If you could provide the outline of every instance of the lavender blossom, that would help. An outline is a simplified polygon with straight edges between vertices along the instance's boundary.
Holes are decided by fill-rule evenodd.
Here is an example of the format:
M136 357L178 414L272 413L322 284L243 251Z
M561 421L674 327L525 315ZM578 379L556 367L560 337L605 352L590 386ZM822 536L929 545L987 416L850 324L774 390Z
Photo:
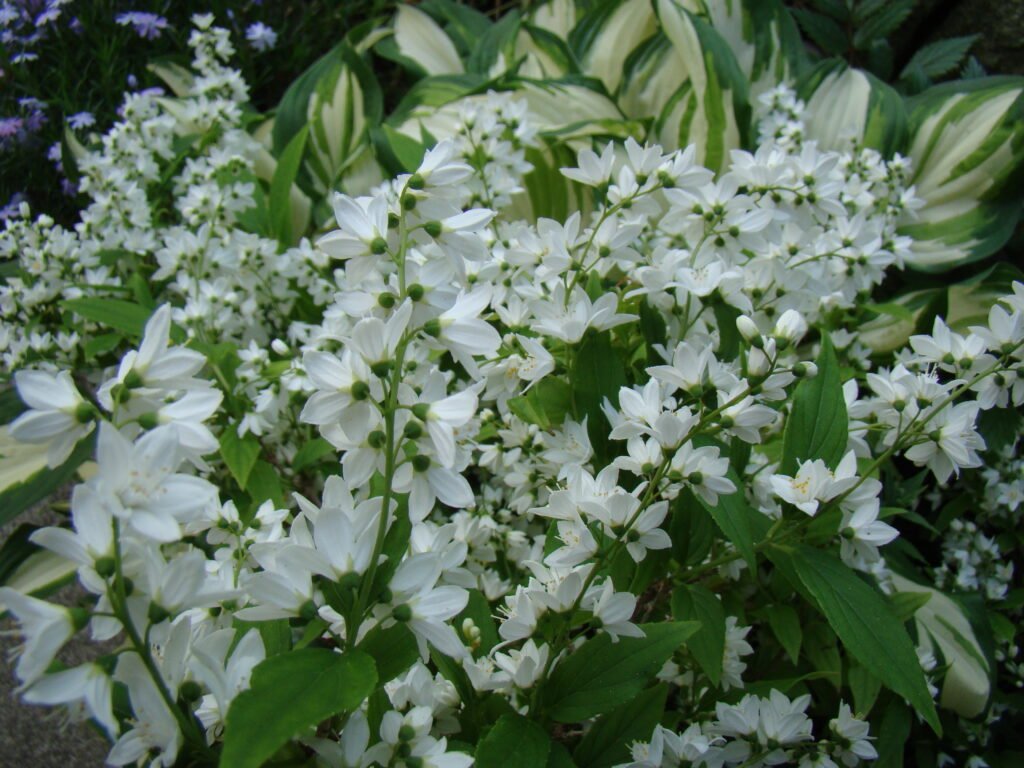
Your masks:
M246 37L252 47L256 50L262 52L269 50L275 47L277 40L277 33L269 26L261 22L255 22L248 27L246 31Z
M151 40L158 39L169 25L167 19L154 13L148 12L130 11L119 14L116 18L117 23L123 26L132 26L137 35L144 39Z

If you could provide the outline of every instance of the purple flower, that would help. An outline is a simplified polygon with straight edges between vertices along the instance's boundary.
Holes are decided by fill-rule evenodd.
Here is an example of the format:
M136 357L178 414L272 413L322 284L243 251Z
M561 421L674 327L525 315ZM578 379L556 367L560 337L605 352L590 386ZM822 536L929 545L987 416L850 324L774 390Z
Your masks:
M86 110L72 115L68 119L69 126L74 130L82 130L95 125L96 121L94 115Z
M24 130L24 120L20 117L8 117L0 119L0 141L15 137Z
M24 194L19 192L14 194L10 199L6 206L0 209L0 222L6 222L12 219L20 217L21 213L21 205L26 199Z
M255 22L248 27L246 31L246 37L252 47L256 50L262 52L269 50L275 47L277 40L277 33L269 26L261 22Z
M117 23L123 26L132 26L137 35L144 39L153 40L159 38L168 25L166 18L150 12L129 11L119 14L116 18Z

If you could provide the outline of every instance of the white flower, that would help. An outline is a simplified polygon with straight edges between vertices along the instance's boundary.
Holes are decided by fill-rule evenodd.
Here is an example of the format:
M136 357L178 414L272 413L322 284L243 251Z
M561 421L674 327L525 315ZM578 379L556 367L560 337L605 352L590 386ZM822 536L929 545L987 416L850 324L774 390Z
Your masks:
M849 564L858 567L878 561L879 557L878 548L892 542L900 534L896 529L884 522L878 520L879 509L877 501L874 503L864 504L851 513L844 510L843 517L839 527L842 559Z
M772 475L770 479L772 490L778 498L793 505L810 516L815 516L821 502L828 501L831 497L830 492L833 488L833 474L821 459L801 462L795 477L779 474Z
M608 578L603 586L592 591L584 601L584 605L593 615L593 624L610 635L613 642L617 643L620 637L644 637L643 631L630 621L636 608L637 597L629 592L615 592L613 582Z
M248 631L235 643L237 633L242 630L220 629L193 643L190 667L194 675L211 693L212 702L196 712L207 729L224 721L232 701L242 691L248 689L253 669L266 658L265 647L260 632L254 629Z
M110 677L96 664L88 663L80 666L46 675L37 681L22 694L24 700L30 703L46 705L70 705L82 702L87 712L106 732L112 738L118 735L118 725L112 711L112 683Z
M534 324L533 330L572 344L579 343L587 329L606 330L638 318L634 315L617 313L618 297L615 293L605 293L596 301L592 302L586 292L577 287L572 291L566 303L564 286L560 282L555 288L550 298L536 301L532 307L537 320Z
M115 678L127 686L133 712L129 729L124 732L115 744L107 758L109 764L119 766L134 763L146 756L151 764L168 768L173 765L182 746L182 736L176 719L168 707L141 659L135 653L126 653L119 657Z
M48 443L47 456L48 465L52 468L58 467L65 462L78 442L92 431L95 425L95 410L79 393L69 373L63 370L55 375L40 371L19 371L14 374L14 381L20 397L30 409L14 420L9 427L10 435L17 440L30 443Z
M115 389L132 397L160 397L170 391L199 387L208 388L208 383L193 378L206 363L205 357L197 351L183 347L170 347L171 307L165 303L155 311L146 324L142 341L138 350L131 350L123 357L116 377L104 383L97 392L97 398L106 410L113 411L115 407Z
M69 609L25 595L9 587L0 587L0 604L12 613L19 622L23 644L16 650L18 659L14 670L24 686L29 686L40 678L65 644L75 633L81 621Z
M218 504L216 487L201 478L176 473L179 463L179 450L176 434L160 429L144 435L133 444L109 423L100 425L97 453L98 472L90 481L106 511L124 521L140 534L159 542L172 542L182 537L181 524L193 521Z
M30 541L85 567L96 568L97 561L114 557L112 516L104 507L103 503L95 488L83 484L75 487L72 493L71 512L74 531L55 526L39 529L31 534Z
M389 585L393 593L393 603L392 618L406 624L416 637L422 658L427 659L427 643L446 655L458 659L469 653L448 621L461 612L467 604L469 595L464 588L453 586L435 587L441 569L440 562L434 553L411 556L400 565Z
M945 483L951 474L959 475L961 469L982 466L982 460L977 452L985 447L984 439L975 431L975 423L979 408L978 403L969 401L955 404L937 413L928 426L928 431L922 441L909 448L904 455L918 466L928 466L940 483Z
M494 663L508 678L519 690L526 690L533 686L540 678L547 664L550 653L550 647L543 642L539 648L532 638L526 641L520 649L513 649L506 653L494 652Z
M838 756L846 766L855 765L858 760L873 760L878 758L878 753L869 740L869 724L853 716L851 709L846 702L841 702L837 717L831 720L829 724L831 730L838 738L838 743L842 745Z
M338 193L331 199L336 222L339 228L321 237L316 245L334 258L341 259L384 254L388 247L388 201L384 196L354 198Z

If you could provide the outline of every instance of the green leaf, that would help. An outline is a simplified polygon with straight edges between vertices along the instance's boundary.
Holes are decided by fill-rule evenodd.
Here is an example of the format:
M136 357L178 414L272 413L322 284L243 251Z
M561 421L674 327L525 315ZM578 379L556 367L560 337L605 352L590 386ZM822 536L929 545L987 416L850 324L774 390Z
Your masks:
M377 675L372 657L358 651L342 654L320 648L307 648L268 658L254 669L251 687L237 696L231 705L227 716L223 751L219 763L222 768L256 768L263 765L276 751L291 739L334 715L354 710L376 687Z
M685 566L692 566L701 562L707 557L712 544L714 527L711 517L689 489L684 489L672 503L671 517L668 530L672 543L672 554L679 563Z
M894 612L898 619L905 622L912 618L917 611L929 602L932 596L932 592L897 592L889 597L890 603Z
M243 438L239 438L236 429L233 425L229 425L222 434L220 438L220 453L229 470L241 489L245 491L251 474L261 451L260 443L255 436L248 434Z
M813 379L801 381L794 394L793 406L785 427L781 473L795 476L799 461L822 459L833 470L845 454L848 436L848 420L839 367L832 344L827 334L823 334L821 350L817 362L817 374Z
M672 616L677 620L692 620L700 623L700 628L687 643L687 647L710 680L714 686L718 686L722 677L726 632L726 620L724 608L716 596L704 587L683 585L676 589L672 597Z
M0 585L5 584L7 580L27 558L41 548L29 541L31 534L38 530L39 526L24 523L20 525L9 535L0 548Z
M734 546L751 568L756 568L756 554L754 548L755 539L762 539L769 526L767 518L750 507L746 500L743 489L744 485L731 467L726 475L738 489L733 493L719 496L717 505L710 505L702 498L695 497L710 515L726 537Z
M270 186L269 199L271 230L278 241L286 246L293 245L305 232L292 232L292 188L300 169L308 133L308 126L305 126L292 137L278 160Z
M572 408L572 387L561 379L549 377L542 380L530 389L525 395L511 398L508 402L510 410L516 415L528 423L537 425L546 430L559 426L563 423L565 416Z
M845 50L847 43L847 38L841 27L833 20L820 14L803 9L792 9L791 13L796 19L802 31L826 54L838 54Z
M659 670L666 660L698 630L700 625L695 622L665 622L640 626L646 635L641 638L622 638L615 644L606 632L587 641L558 665L543 690L547 714L557 722L574 723L605 713L633 698Z
M933 78L948 74L956 69L964 59L979 35L972 35L939 40L929 44L917 50L901 73L901 78L907 77L910 72L917 69L927 76Z
M865 20L857 30L854 36L854 44L857 49L865 49L876 40L886 37L897 29L906 19L910 15L916 0L889 0L882 9Z
M789 656L794 665L798 663L803 634L802 627L798 613L791 605L777 604L769 607L766 611L769 624L774 634Z
M865 718L870 712L880 692L881 684L879 679L860 664L850 664L847 669L848 684L853 695L854 705L854 710L858 717Z
M271 464L263 460L258 460L253 466L248 478L246 490L256 506L267 500L272 500L278 508L285 506L284 495L278 470Z
M382 630L379 625L369 632L359 645L358 648L371 656L375 660L378 676L378 684L387 683L404 672L419 659L419 654L416 639L405 625L399 623Z
M792 564L799 578L851 655L892 690L906 699L931 726L936 733L941 733L941 726L913 645L905 629L884 598L833 555L807 546L801 546L793 551Z
M62 307L84 318L134 337L142 336L145 325L152 313L151 310L139 304L117 299L89 297L62 301Z
M389 151L393 158L393 162L389 164L397 167L393 168L399 172L407 172L411 173L417 170L422 161L426 148L423 144L396 130L388 125L383 125L379 132L374 132L379 147L383 144L385 151Z
M546 732L537 724L519 714L506 714L501 717L477 746L475 757L476 768L545 768L551 748L551 742Z
M26 510L50 496L71 480L78 468L93 455L95 438L93 434L79 441L66 462L56 469L44 468L21 482L7 487L0 494L0 526L5 525Z
M322 438L315 438L303 444L296 454L292 462L292 469L297 472L301 471L314 464L322 458L333 453L335 449L329 442Z
M8 424L26 410L25 406L18 395L16 390L13 386L0 390L0 424Z
M548 757L546 764L546 768L577 768L576 764L573 760L565 746L559 742L552 742Z
M598 719L583 737L573 754L574 762L582 768L607 768L630 761L630 744L636 740L648 741L655 727L659 723L665 708L668 690L667 684L661 683L643 692L631 700Z
M886 708L877 733L876 749L879 756L877 761L872 764L876 768L903 768L905 747L910 736L913 720L911 711L903 701L893 699Z
M611 460L608 436L610 426L600 406L606 397L614 404L618 404L619 389L627 384L625 374L626 366L617 349L612 346L610 331L587 337L577 351L574 369L571 373L571 381L578 420L587 419L588 432L595 454L595 461L600 468Z

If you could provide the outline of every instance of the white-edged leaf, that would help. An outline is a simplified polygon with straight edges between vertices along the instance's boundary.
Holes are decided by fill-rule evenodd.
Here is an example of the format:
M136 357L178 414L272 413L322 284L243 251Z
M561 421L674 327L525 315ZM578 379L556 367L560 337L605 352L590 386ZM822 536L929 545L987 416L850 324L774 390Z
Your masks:
M427 14L412 6L403 4L399 6L394 23L394 40L401 55L416 65L429 75L459 74L465 71L463 63L453 42L439 25Z

